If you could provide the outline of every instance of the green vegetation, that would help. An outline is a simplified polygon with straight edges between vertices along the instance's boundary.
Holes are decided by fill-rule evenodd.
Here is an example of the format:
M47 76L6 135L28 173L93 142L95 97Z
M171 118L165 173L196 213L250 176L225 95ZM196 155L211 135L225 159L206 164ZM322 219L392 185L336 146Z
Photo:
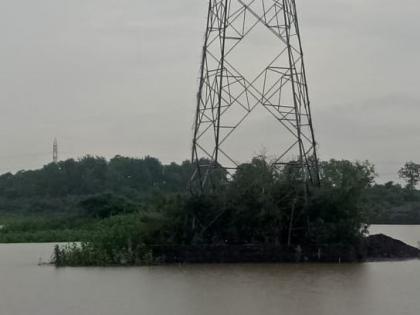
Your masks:
M87 238L95 223L95 221L84 217L54 216L47 217L45 216L40 217L34 216L15 216L1 217L0 221L3 227L0 231L0 243L29 243L36 242L40 243L49 242L74 242Z
M281 171L273 167L263 158L255 158L251 163L242 165L230 180L223 181L213 192L206 195L194 196L179 194L169 194L150 199L146 206L136 212L109 217L100 221L87 240L79 244L55 249L55 264L60 265L122 265L148 264L160 261L160 257L154 255L154 248L159 245L170 246L272 244L286 246L307 245L350 244L357 243L363 236L363 223L366 219L362 201L364 192L372 183L374 177L373 167L368 163L352 163L345 161L331 161L321 165L321 174L322 188L312 187L308 199L304 198L306 188L303 186L296 168L289 166Z
M292 163L281 170L271 166L264 157L257 157L250 163L241 165L229 181L223 173L218 174L217 184L211 194L199 196L191 196L185 192L192 170L190 163L164 165L154 158L135 159L118 156L108 161L102 158L88 156L78 160L69 160L55 164L50 164L39 170L0 175L0 227L0 242L79 242L75 245L55 249L55 260L58 265L108 265L152 263L160 259L152 252L155 246L274 244L284 246L308 245L353 244L362 238L365 224L382 223L420 223L420 192L415 189L418 179L415 163L408 163L398 174L408 182L406 187L391 182L383 185L376 184L374 167L369 163L331 160L320 164L321 187L309 187L309 195L304 194L307 188L302 185L301 176Z
M9 173L0 176L0 214L23 215L33 214L37 216L54 214L77 215L82 214L81 202L88 197L100 194L109 193L127 198L136 202L143 200L156 193L181 192L185 190L186 184L192 172L190 163L163 165L155 158L147 157L143 159L134 159L117 156L109 161L98 157L87 156L77 161L72 159L54 164L49 164L39 170L31 171L20 171L14 175Z
M0 176L0 228L0 242L6 243L15 242L64 242L85 240L91 232L95 223L107 217L135 212L147 204L149 199L160 194L167 194L185 191L186 184L192 172L190 163L163 165L155 158L147 157L143 159L136 159L117 156L109 161L99 157L87 156L79 160L72 159L54 164L49 164L38 170L30 171L21 171L14 174L8 173Z
M420 224L420 191L407 187L403 187L399 184L389 182L382 185L378 185L376 184L369 188L365 200L365 206L369 211L369 218L368 222L371 224Z

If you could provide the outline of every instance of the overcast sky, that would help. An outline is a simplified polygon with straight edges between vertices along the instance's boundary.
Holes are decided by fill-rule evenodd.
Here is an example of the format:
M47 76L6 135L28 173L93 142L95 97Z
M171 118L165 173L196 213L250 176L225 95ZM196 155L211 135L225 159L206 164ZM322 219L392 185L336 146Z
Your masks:
M117 154L133 156L153 155L166 162L183 160L189 156L200 57L207 7L207 0L0 0L0 172L37 168L50 161L53 138L58 137L61 159L89 154L111 157ZM416 0L297 0L300 18L314 122L321 158L369 159L376 164L381 180L396 179L398 168L407 160L420 161L420 103L418 74L420 70L420 44L418 32L420 28L420 2Z

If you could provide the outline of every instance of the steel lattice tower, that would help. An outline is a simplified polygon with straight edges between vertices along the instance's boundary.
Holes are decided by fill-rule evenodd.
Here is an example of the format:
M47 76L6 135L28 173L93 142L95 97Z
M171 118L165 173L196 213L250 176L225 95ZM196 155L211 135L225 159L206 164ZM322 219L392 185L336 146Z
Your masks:
M281 167L287 164L292 164L301 169L305 183L319 183L318 163L315 138L313 128L304 61L295 0L209 0L207 23L201 66L201 74L194 128L192 159L195 170L190 184L199 188L204 191L212 174L219 168L233 174L239 163L234 156L235 152L230 152L226 144L237 136L242 126L257 108L263 108L281 127L282 132L272 136L282 140L277 148L275 164ZM253 55L249 58L238 59L238 52L245 49L243 45L257 29L264 32L264 36L276 42L268 63L263 65L253 76L243 69L259 60L259 55Z

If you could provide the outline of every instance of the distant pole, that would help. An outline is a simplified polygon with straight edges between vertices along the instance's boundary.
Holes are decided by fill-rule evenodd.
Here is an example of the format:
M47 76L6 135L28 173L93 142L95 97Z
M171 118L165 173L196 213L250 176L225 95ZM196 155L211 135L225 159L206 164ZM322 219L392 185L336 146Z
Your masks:
M54 139L53 146L53 163L58 163L58 144L57 139Z

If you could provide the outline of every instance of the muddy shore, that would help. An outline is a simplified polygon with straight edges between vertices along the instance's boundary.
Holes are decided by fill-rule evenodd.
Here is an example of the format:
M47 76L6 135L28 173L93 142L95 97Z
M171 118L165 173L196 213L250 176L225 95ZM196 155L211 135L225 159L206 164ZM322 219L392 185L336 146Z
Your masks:
M270 245L220 245L198 246L157 246L153 248L153 256L158 258L158 262L162 264L183 263L297 263L301 262L340 263L416 259L420 258L420 250L383 234L378 234L367 237L356 244L349 245L311 246L296 246L286 248L282 246Z

